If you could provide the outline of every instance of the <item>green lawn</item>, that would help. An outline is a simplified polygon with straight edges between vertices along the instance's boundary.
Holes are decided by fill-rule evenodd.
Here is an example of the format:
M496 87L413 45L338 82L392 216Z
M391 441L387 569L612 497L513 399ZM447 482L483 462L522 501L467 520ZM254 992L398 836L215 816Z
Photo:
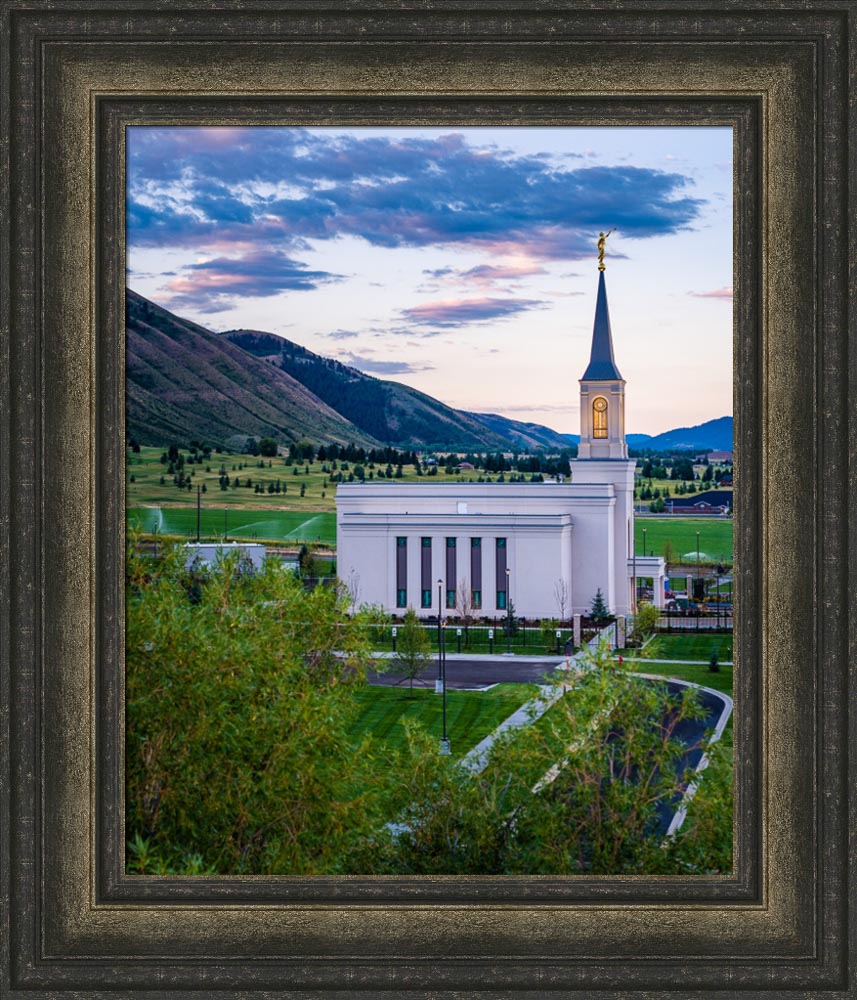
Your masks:
M442 698L434 693L434 688L415 688L412 697L406 682L397 687L369 686L356 693L360 711L351 731L357 740L368 732L391 750L404 746L405 734L402 722L406 718L419 722L440 741L442 733ZM532 685L511 683L498 685L485 692L447 690L447 729L454 757L461 757L474 747L520 706L536 695Z
M699 532L699 547L703 560L706 554L713 561L731 562L733 551L733 521L728 518L698 516L694 517L674 516L670 515L663 517L635 517L636 554L644 555L644 537L646 553L662 555L665 542L669 540L678 556L693 555L687 561L692 565L695 561L695 554L697 550L697 532Z
M233 509L215 508L213 503L204 502L200 518L201 538L223 538L225 530L230 538L280 540L334 543L336 534L336 518L334 513L305 511L264 509ZM129 527L137 526L145 533L158 532L165 535L184 535L196 538L197 515L194 496L187 507L139 507L129 509L127 513Z
M654 641L657 646L656 657L661 659L692 660L702 661L707 665L710 659L712 648L717 645L719 660L731 661L733 652L733 638L731 634L708 634L701 632L688 635L659 634ZM640 655L640 650L623 650L623 655L632 657Z
M139 520L147 534L156 528L163 534L191 535L196 533L196 486L203 486L201 532L208 537L223 537L225 511L229 537L278 541L318 541L335 544L335 483L330 481L330 471L324 473L320 462L286 465L284 458L261 459L246 455L213 453L203 464L187 464L184 473L192 472L191 490L177 488L160 458L164 449L143 446L139 453L126 453L126 499L129 521ZM696 552L696 531L700 531L700 549L715 560L732 560L732 522L728 519L697 517L637 517L636 522L636 551L642 555L645 528L645 549L660 555L668 538L678 555ZM434 477L418 477L412 466L404 466L402 479L393 482L430 484L477 479L480 474L447 476L442 469ZM219 482L221 464L230 480L230 486L222 491ZM280 492L268 493L268 486L279 483ZM258 482L266 492L256 493L253 487ZM377 476L380 468L363 467Z

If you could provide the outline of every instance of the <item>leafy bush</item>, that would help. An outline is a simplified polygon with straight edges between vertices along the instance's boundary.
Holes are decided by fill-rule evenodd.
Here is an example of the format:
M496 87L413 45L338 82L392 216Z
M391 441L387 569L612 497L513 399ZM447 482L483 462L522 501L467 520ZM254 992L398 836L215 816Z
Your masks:
M636 645L642 645L655 631L660 615L660 609L650 603L641 601L638 605L636 614L630 620L630 629L628 635L629 642Z
M129 584L127 623L127 799L129 839L139 835L160 859L198 855L204 868L219 872L300 873L342 870L352 846L374 821L376 781L370 749L350 745L348 734L353 705L350 690L363 681L367 647L363 615L348 621L345 591L318 587L309 594L293 576L272 563L254 574L232 557L211 570L185 571L181 547L159 562L144 558L131 549L128 556Z
M369 736L356 745L351 733L357 707L354 692L364 681L370 624L381 619L376 611L354 612L346 588L317 588L310 592L273 562L255 574L234 558L188 572L180 546L159 560L139 554L133 545L128 555L126 751L128 872L170 874L457 874L692 873L730 870L732 808L729 760L716 751L680 833L665 844L657 810L673 804L689 778L684 762L687 748L676 736L680 724L701 714L693 689L680 696L627 672L604 645L580 657L582 669L556 682L557 702L541 719L496 741L483 770L476 775L437 751L437 739L412 726L406 750L382 757Z
M562 696L541 720L496 742L485 769L475 776L448 758L438 757L427 737L416 729L409 732L410 748L397 769L401 777L399 826L374 836L374 851L366 848L360 860L366 869L385 874L656 874L730 871L732 806L728 766L709 767L714 794L708 798L706 784L691 805L688 820L676 836L665 842L658 809L673 806L692 777L684 758L689 748L676 735L683 722L705 716L693 688L675 696L662 684L648 682L623 670L603 642L596 652L581 654L584 670L563 683Z

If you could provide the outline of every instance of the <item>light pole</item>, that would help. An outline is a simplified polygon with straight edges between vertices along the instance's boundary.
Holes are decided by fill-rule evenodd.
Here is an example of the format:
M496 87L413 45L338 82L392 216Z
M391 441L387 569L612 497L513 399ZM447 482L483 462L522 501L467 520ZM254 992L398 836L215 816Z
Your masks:
M443 681L443 669L441 648L442 640L442 588L443 584L441 579L437 580L438 588L438 617L437 632L438 654L438 675L436 685L435 693L445 693Z
M700 532L696 531L697 549L696 584L695 590L696 592L694 596L696 600L700 600L697 596L700 591L699 581L700 565L700 542L699 540ZM697 630L699 627L699 622L700 606L697 602Z
M697 580L699 580L700 562L700 532L697 530L696 535L697 546L696 544L697 552L697 570L696 574ZM697 588L698 591L698 585Z
M446 622L443 622L441 630L441 653L442 675L442 736L440 744L440 755L449 755L451 751L450 741L447 734L446 690L446 651L445 646Z
M197 527L196 540L198 544L200 540L201 512L201 486L197 485Z
M643 543L644 541L643 550L644 548L643 555L644 557L648 555L647 549L646 547L647 543L646 538L647 532L647 528L644 527L642 531L643 535Z
M511 611L510 588L510 570L508 565L505 570L506 580L506 597L507 619L507 654L511 654L511 642L512 622Z

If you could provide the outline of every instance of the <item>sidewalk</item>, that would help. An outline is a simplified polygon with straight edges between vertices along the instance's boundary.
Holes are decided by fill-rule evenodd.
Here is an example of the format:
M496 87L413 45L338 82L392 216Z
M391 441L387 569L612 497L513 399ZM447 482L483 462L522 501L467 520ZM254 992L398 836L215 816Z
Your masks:
M534 655L529 654L525 655L513 653L509 654L508 653L446 653L446 662L466 662L476 660L488 663L492 662L503 663L513 662L532 663L561 664L567 658L563 655L552 654ZM370 659L392 659L396 657L395 653L378 651L370 654ZM432 652L432 658L437 659L437 650Z
M623 662L627 663L644 664L648 663L663 664L672 664L689 665L708 666L709 661L705 660L684 660L674 659L644 658L623 656ZM720 666L732 666L734 661L718 660Z

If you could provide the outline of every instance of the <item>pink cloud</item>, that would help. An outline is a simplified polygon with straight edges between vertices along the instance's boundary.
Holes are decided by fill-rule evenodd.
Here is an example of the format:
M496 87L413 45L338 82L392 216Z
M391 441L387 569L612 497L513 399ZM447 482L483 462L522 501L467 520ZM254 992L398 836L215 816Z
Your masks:
M695 297L719 299L724 300L732 300L733 296L733 289L731 286L704 292L695 292L689 293Z

